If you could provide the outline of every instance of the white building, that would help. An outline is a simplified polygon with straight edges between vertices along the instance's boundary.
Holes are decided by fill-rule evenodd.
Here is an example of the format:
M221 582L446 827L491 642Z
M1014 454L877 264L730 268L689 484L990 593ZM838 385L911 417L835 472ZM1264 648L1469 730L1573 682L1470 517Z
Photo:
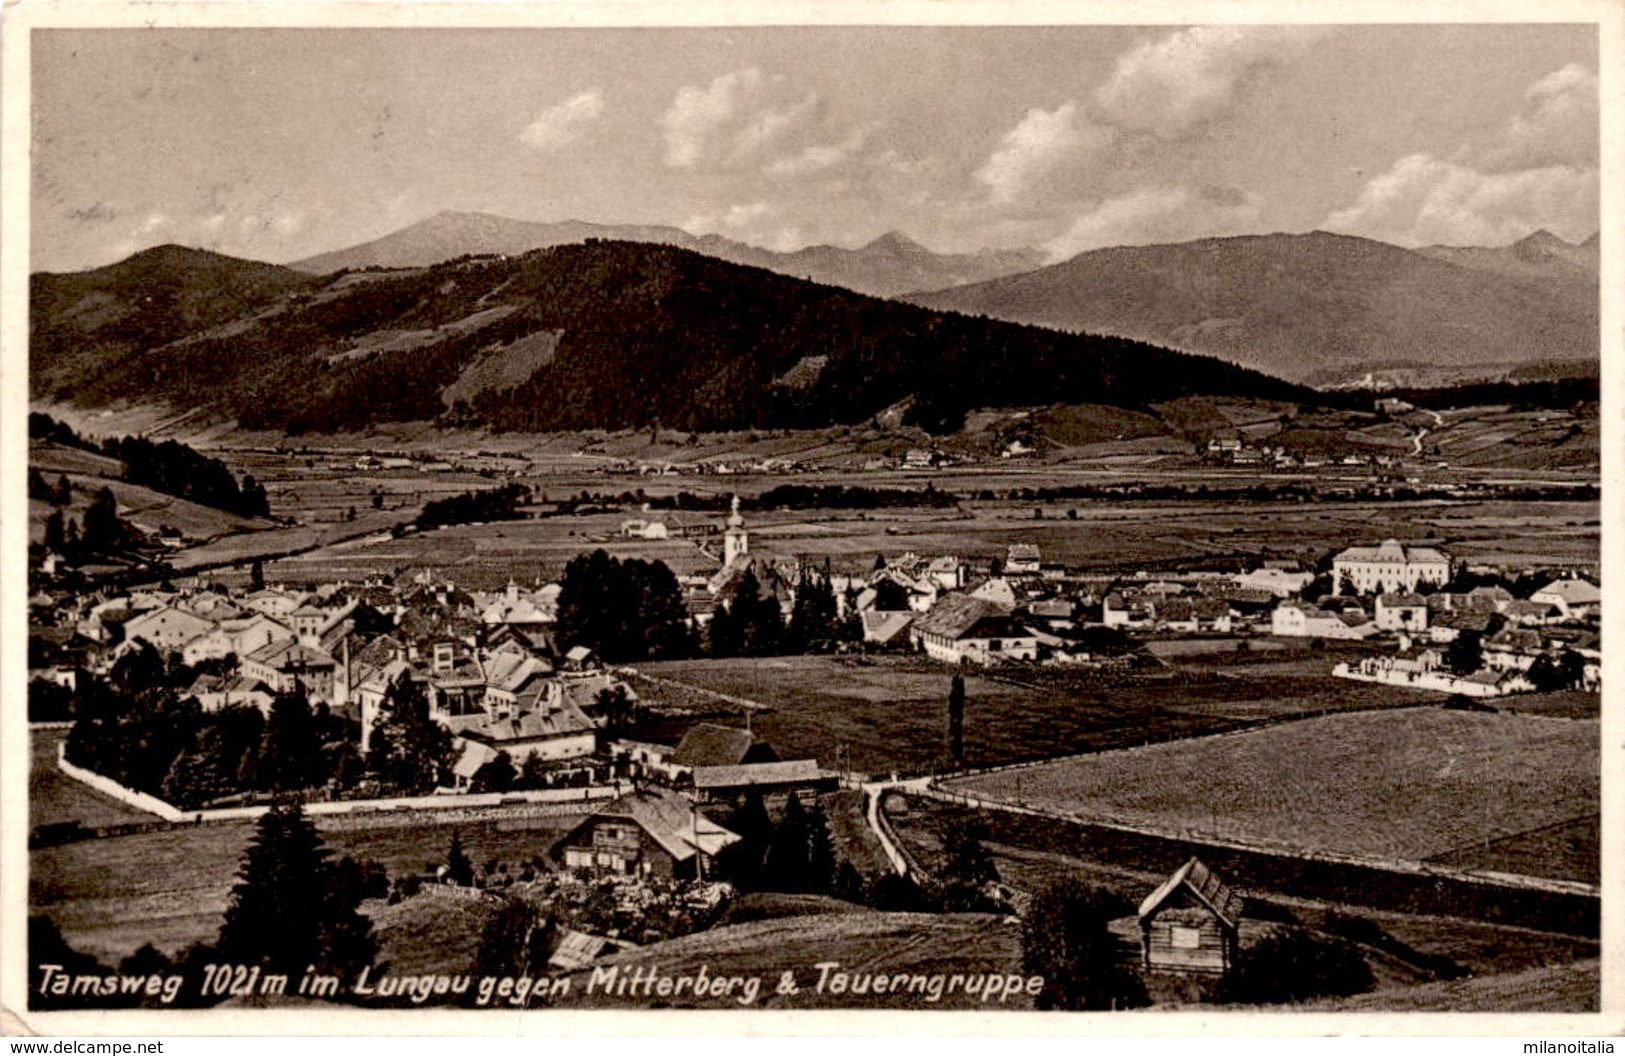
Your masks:
M1341 593L1345 587L1361 594L1412 592L1422 583L1441 586L1448 582L1451 574L1451 563L1448 555L1436 549L1420 547L1406 547L1391 539L1376 547L1355 547L1344 550L1333 559L1334 593Z
M1530 601L1547 603L1557 607L1564 619L1585 619L1601 605L1601 591L1597 586L1583 579L1572 578L1555 581L1530 596Z

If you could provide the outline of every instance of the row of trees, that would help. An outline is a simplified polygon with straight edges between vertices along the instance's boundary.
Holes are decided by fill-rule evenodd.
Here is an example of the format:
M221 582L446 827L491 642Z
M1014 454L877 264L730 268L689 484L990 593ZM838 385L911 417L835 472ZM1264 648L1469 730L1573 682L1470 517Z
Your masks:
M511 483L492 489L473 491L426 502L416 519L416 525L421 531L456 524L521 519L527 515L520 508L530 502L531 490L523 484Z
M65 743L69 760L130 787L156 796L187 810L238 794L299 792L325 786L338 791L370 778L389 790L407 794L427 793L446 783L455 752L450 732L431 718L424 685L404 678L389 688L382 703L366 758L359 755L354 724L332 714L324 701L312 704L302 684L274 694L267 712L243 703L206 713L184 690L200 674L229 669L227 664L169 664L148 644L122 656L106 680L85 675L73 705L77 717Z
M155 442L140 436L109 437L98 444L80 436L72 427L41 412L30 413L30 437L90 451L118 460L121 464L120 480L245 517L265 517L270 513L267 491L251 474L244 474L240 482L224 463L175 440ZM65 476L58 484L57 505L67 505L72 496ZM34 495L35 483L31 470L29 494Z

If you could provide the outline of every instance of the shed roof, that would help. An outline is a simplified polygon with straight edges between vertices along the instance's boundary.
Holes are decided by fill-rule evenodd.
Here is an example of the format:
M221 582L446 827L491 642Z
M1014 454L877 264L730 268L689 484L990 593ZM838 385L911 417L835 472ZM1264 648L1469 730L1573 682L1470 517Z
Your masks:
M693 776L695 787L700 789L733 788L815 782L824 777L815 759L800 759L787 761L695 768Z

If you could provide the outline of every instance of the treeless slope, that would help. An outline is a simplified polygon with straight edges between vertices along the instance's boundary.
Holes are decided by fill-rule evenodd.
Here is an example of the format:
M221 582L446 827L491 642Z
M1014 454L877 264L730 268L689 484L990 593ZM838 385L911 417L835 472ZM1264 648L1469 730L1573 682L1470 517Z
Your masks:
M1386 989L1351 997L1300 1006L1297 1010L1317 1012L1474 1012L1504 1013L1597 1011L1600 1003L1600 963L1595 957L1570 963L1540 967L1511 973L1424 984L1400 990Z
M1022 974L1019 929L1012 920L984 914L926 914L872 912L783 918L718 928L611 956L599 962L600 967L617 966L622 973L655 966L665 976L694 975L702 966L710 977L744 976L761 978L761 993L752 1007L933 1009L940 1008L1031 1009L1031 997L1024 996L985 1004L960 992L933 1002L920 993L853 996L817 992L818 963L838 963L842 972L918 975ZM647 1007L653 1000L587 992L591 971L572 975L571 1005L614 1008ZM734 997L665 999L671 1007L739 1008L737 989ZM781 995L775 991L783 973L793 971L799 992Z
M1186 243L1096 250L1039 270L983 283L909 296L911 302L1025 323L1120 335L1215 356L1296 381L1339 378L1381 365L1420 364L1433 366L1561 359L1594 359L1599 352L1596 298L1555 298L1536 285L1370 240L1321 232L1209 239Z

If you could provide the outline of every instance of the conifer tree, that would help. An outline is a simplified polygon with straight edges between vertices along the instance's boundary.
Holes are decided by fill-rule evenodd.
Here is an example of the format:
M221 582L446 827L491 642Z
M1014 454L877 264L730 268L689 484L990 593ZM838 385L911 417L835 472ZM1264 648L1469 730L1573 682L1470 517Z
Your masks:
M259 820L240 869L216 946L220 962L253 966L296 978L308 968L349 978L372 963L378 949L369 924L358 908L363 892L354 885L334 882L340 877L326 847L297 799L280 799Z

